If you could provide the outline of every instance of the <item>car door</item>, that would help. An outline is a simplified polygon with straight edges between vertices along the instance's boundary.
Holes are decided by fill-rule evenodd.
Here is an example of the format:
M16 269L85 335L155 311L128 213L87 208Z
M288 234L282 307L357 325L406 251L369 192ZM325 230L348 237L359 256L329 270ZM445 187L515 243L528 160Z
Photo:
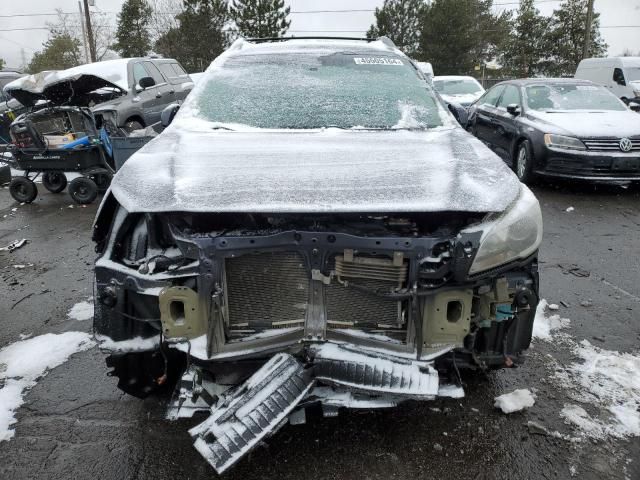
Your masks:
M522 112L522 104L520 92L520 88L511 84L506 86L504 91L497 104L497 113L494 118L493 144L494 151L509 163L511 160L511 146L516 136L518 115L514 115L506 110L509 105L518 105L518 112Z
M497 111L497 103L504 89L504 85L496 85L485 93L478 101L475 107L475 111L473 121L472 132L481 140L491 146L493 145L493 128Z
M154 78L154 71L147 66L151 62L143 61L137 61L132 64L134 82L137 95L136 97L142 106L144 121L146 125L150 125L159 121L162 108L163 88L167 87L163 77L157 72ZM156 83L154 86L142 89L139 84L140 80L145 77L152 77Z
M151 103L152 107L149 112L152 120L151 123L159 122L162 111L166 105L172 103L172 86L167 81L155 64L151 61L145 61L144 66L149 75L153 78L156 84L149 89L153 94L153 99Z

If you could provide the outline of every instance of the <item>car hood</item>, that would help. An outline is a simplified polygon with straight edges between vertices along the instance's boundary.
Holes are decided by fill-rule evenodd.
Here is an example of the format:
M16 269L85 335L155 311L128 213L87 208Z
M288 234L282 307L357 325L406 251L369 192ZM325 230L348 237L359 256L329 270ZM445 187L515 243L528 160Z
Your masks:
M96 75L82 72L56 71L46 71L18 79L6 85L4 89L8 94L26 106L32 106L41 100L48 101L55 105L73 105L76 99L88 93L104 88L111 88L122 92L126 91L115 83Z
M579 111L563 112L551 112L529 111L527 115L561 131L551 131L547 133L558 133L582 138L595 137L620 137L640 136L640 115L630 110L622 111L606 111L584 112Z
M457 103L461 105L469 105L473 103L482 95L482 91L477 94L463 94L453 95L441 94L441 97L448 103Z
M177 128L175 124L132 156L114 178L110 190L128 212L186 211L191 212L381 212L444 211L501 212L518 196L521 184L504 163L480 142L459 127L447 127L437 131L361 131L329 129L314 131L271 131L235 132L217 130L189 131Z

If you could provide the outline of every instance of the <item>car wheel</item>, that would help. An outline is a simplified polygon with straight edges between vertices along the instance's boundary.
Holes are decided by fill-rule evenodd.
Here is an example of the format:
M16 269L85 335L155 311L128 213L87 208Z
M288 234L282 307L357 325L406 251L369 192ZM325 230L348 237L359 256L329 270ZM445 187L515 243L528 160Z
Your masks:
M68 188L68 193L75 202L82 205L91 203L96 199L98 192L98 187L92 179L85 177L78 177L71 181Z
M68 182L66 177L64 173L60 172L47 172L43 174L42 181L43 186L51 193L59 193L63 191L66 187Z
M132 131L143 129L144 127L141 122L134 120L125 123L124 127L123 127L126 132L129 133L134 132Z
M15 200L21 203L32 203L36 198L38 193L35 183L31 180L25 177L15 177L10 183L10 194Z
M535 180L535 175L532 170L533 170L534 157L529 140L525 140L520 143L516 152L516 157L514 161L514 170L518 178L522 183L529 184L533 183Z

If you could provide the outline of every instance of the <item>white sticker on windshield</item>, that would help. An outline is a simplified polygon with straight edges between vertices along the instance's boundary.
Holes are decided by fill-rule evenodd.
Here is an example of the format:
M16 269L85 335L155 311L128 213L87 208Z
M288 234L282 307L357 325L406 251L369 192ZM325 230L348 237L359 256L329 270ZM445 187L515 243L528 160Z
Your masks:
M382 65L401 66L405 64L401 60L396 58L382 57L354 57L355 63L359 65Z

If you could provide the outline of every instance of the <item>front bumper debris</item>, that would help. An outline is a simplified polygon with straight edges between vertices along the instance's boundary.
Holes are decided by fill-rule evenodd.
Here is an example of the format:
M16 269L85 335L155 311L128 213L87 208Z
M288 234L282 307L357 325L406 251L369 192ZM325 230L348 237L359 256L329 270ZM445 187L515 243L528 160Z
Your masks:
M233 465L264 438L275 433L290 418L291 423L303 423L305 413L295 409L314 403L322 403L326 415L337 414L337 408L341 406L368 408L391 407L407 399L434 399L441 390L437 371L428 363L395 357L371 351L364 351L351 346L328 343L308 350L308 357L303 361L287 353L280 353L274 356L246 381L242 384L221 394L211 410L211 415L207 420L190 430L195 447L220 475ZM368 396L369 400L358 400L360 395ZM446 396L450 396L450 391L442 390Z

